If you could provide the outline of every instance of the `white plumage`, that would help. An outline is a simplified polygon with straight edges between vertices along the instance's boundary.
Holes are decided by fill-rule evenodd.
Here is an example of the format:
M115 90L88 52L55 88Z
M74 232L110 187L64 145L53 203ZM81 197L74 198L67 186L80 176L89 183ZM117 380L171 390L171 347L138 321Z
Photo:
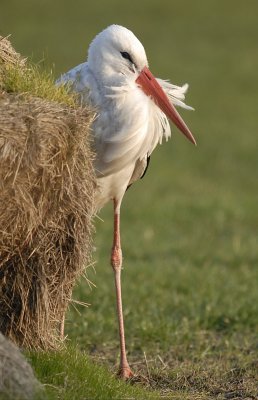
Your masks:
M93 132L97 157L95 167L100 188L96 197L96 209L103 207L106 202L115 197L121 197L130 183L135 167L139 168L139 174L135 171L133 181L139 179L144 168L141 164L146 165L146 157L150 155L158 143L162 143L163 138L168 139L171 134L167 117L153 101L150 97L145 94L136 82L136 77L144 66L148 65L145 51L142 45L132 32L122 26L112 25L96 36L89 48L88 61L83 63L61 76L58 83L69 83L71 89L79 93L83 103L90 103L96 108L98 115L93 125ZM157 79L173 104L189 109L183 102L188 85L180 87L163 80ZM132 55L133 65L128 67L128 61L121 56L122 51Z
M121 354L120 375L126 378L133 375L126 360L120 282L120 273L122 262L122 256L120 242L119 219L121 201L128 186L142 176L147 165L147 160L157 145L164 139L168 139L171 133L167 115L191 141L195 143L193 136L175 109L173 104L184 108L192 109L184 104L185 94L188 88L187 84L180 87L163 80L154 78L148 68L148 63L144 48L140 42L130 30L113 24L96 36L89 47L87 62L81 64L60 77L57 84L68 83L71 89L79 93L82 103L89 103L97 110L97 116L92 127L96 155L95 168L97 176L98 186L95 199L96 211L104 206L108 200L114 200L114 237L111 260L115 275L121 348Z

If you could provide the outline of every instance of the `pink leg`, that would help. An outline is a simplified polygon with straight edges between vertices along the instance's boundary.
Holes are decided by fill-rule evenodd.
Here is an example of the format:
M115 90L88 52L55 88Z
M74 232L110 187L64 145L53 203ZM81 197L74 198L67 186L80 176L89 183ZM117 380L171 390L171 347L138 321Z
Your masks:
M119 326L120 344L120 361L119 376L125 379L127 379L133 376L133 374L129 366L126 355L125 344L124 326L122 305L121 286L121 279L122 257L122 253L120 239L120 204L114 199L114 235L112 251L111 256L111 265L112 265L115 277L116 298L117 306L117 310Z

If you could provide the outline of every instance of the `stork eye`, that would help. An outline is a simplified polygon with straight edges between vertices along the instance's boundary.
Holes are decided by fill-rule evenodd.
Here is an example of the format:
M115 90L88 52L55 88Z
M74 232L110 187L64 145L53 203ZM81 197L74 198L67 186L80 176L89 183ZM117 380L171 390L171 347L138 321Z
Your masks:
M128 60L133 64L133 61L129 53L127 52L120 52L123 58L127 59Z

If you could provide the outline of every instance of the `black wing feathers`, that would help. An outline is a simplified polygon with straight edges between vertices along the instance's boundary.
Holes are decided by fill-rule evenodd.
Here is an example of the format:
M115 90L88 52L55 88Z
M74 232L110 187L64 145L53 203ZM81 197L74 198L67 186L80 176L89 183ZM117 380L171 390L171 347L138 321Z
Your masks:
M150 160L150 156L147 156L145 160L146 160L146 165L144 169L142 174L139 176L138 177L133 174L131 181L127 187L126 191L127 190L128 190L131 185L137 180L140 178L141 180L145 175L149 166ZM137 173L136 174L137 176Z

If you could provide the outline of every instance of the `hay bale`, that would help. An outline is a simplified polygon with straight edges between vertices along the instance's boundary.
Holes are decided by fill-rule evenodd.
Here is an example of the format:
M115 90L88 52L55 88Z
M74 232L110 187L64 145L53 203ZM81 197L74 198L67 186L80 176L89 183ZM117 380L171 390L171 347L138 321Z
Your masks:
M11 44L9 40L9 36L7 37L2 37L0 34L0 65L10 65L8 64L14 65L18 65L22 68L25 67L26 61L26 59L22 57L19 53L17 53Z
M93 116L92 111L85 108L70 106L34 97L28 94L6 93L6 89L14 92L13 88L31 86L27 85L14 86L9 80L17 77L26 82L34 77L32 67L26 64L26 60L16 53L7 38L0 37L0 115L0 331L19 345L33 349L40 348L44 349L56 347L59 340L59 332L61 323L71 297L71 292L76 280L90 260L91 254L91 244L93 196L95 185L95 177L92 165L93 156L90 147L89 131ZM37 70L34 86L40 84ZM69 100L68 104L75 104L63 95L60 100ZM48 88L53 91L53 86L48 82ZM8 85L4 87L7 76Z
M35 396L43 398L43 388L42 386L35 377L32 369L28 362L14 344L9 341L0 333L0 398L14 400L14 399L25 400L35 399Z
M14 94L1 93L0 98L0 331L19 345L28 348L49 348L57 346L59 327L71 297L71 292L77 278L89 262L91 254L91 235L92 227L91 220L95 182L89 140L89 128L92 121L92 114L89 110L81 108L77 109L36 98Z

